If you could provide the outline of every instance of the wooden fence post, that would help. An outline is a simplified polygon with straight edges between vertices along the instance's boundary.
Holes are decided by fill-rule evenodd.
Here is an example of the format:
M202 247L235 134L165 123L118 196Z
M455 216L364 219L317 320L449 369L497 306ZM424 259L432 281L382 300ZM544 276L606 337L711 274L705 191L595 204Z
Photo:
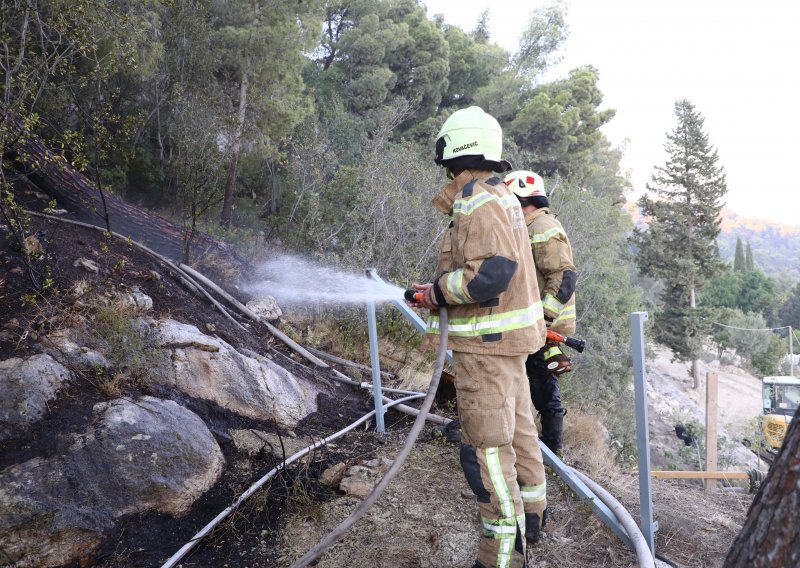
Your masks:
M706 384L706 417L705 440L706 451L705 468L706 471L716 471L718 466L717 461L717 429L718 407L718 375L714 372L708 372ZM705 491L715 491L717 481L714 479L705 479Z

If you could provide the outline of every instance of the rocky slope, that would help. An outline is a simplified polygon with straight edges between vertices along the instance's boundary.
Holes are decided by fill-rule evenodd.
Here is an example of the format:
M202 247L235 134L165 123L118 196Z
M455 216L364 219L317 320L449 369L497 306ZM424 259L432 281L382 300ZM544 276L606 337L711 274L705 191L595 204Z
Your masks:
M331 383L329 371L306 367L273 342L267 330L254 324L239 328L181 286L161 265L129 245L87 229L66 228L54 222L33 220L31 229L42 249L33 269L53 280L48 289L32 293L29 271L10 242L0 235L0 494L0 566L82 566L135 567L160 565L254 482L292 453L342 428L371 408L370 395ZM393 458L411 421L391 411L386 420L389 436L378 436L368 427L307 456L254 495L182 562L182 566L288 566L348 513L371 488ZM476 509L458 464L458 449L437 439L427 428L401 474L371 513L322 559L320 566L470 566L477 543ZM691 485L660 481L655 490L659 551L687 566L715 566L739 528L749 497L730 493L707 496ZM546 539L528 555L535 566L634 566L635 558L556 477L548 476L551 517ZM601 481L635 513L638 502L634 476L614 469L597 418L572 412L567 418L566 459ZM654 392L678 377L672 371L651 369ZM663 407L674 410L665 391L662 399L654 397L652 417Z

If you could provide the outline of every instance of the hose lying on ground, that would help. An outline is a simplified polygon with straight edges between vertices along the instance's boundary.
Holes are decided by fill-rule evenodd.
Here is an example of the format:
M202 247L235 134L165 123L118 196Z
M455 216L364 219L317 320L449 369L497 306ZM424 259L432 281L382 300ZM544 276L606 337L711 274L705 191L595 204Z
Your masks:
M302 557L290 566L293 568L303 568L318 558L348 530L358 520L362 517L377 500L391 481L397 474L405 461L425 422L425 417L432 404L443 369L447 348L448 313L446 308L441 308L440 313L440 343L432 379L425 398L414 423L403 446L394 461L391 467L367 497L344 521Z
M231 316L226 309L189 275L170 260L142 244L127 238L122 235L98 226L87 223L65 219L33 211L25 210L27 214L63 223L70 224L96 230L105 233L109 233L113 236L143 251L167 266L176 273L181 280L193 288L195 292L200 292L228 319L235 325L244 331L248 331L244 326Z
M601 501L614 513L627 533L629 538L633 545L639 564L640 568L655 568L655 564L647 542L630 514L614 497L598 484L581 472L573 468L572 470L579 479L596 494Z
M208 534L224 519L234 511L248 498L273 477L287 466L312 451L340 437L371 418L375 413L374 409L345 428L299 451L291 456L274 468L248 488L237 500L225 509L203 528L188 542L163 564L161 568L172 568L203 538ZM424 395L421 393L406 397L391 402L384 407L389 408L400 403L420 398Z

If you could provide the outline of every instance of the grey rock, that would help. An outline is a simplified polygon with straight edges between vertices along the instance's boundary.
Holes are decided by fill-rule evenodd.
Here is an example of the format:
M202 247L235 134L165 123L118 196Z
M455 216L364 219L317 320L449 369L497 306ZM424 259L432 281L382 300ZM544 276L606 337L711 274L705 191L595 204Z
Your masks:
M269 295L265 297L256 299L247 302L246 306L263 320L271 321L279 318L282 316L282 312L275 299Z
M356 497L363 498L367 497L374 487L378 480L378 474L366 466L356 465L349 468L339 484L339 489L349 495Z
M93 261L84 257L80 257L73 262L73 267L82 267L88 271L93 273L97 273L99 271L99 267L96 262Z
M304 417L317 410L316 400L320 386L307 380L296 377L270 360L262 357L250 357L243 355L223 340L202 334L196 327L171 320L162 320L155 323L155 341L160 347L171 351L168 365L154 368L152 378L157 381L174 386L186 394L214 402L224 408L245 416L262 420L273 419L283 426L293 426Z
M334 465L328 468L321 474L319 479L321 483L327 487L333 488L338 487L347 469L347 464L343 462Z
M38 354L26 359L16 358L0 361L0 441L9 438L15 430L37 421L47 412L47 403L55 398L59 390L71 380L72 376L69 370L47 354Z
M278 434L252 429L233 429L228 431L233 441L235 447L251 456L254 456L263 450L282 458L284 451L286 459L313 443L312 441L306 442L295 437L288 435L279 436Z
M103 354L88 345L93 342L87 335L76 328L61 328L53 331L42 340L40 347L47 353L55 358L80 368L92 368L99 367L106 368L111 364Z
M66 453L49 459L35 458L0 471L0 547L16 567L58 566L71 562L88 563L100 542L103 532L113 527L115 520L124 515L146 511L157 511L178 516L184 514L198 497L218 480L224 466L224 458L214 438L200 418L174 402L145 396L137 401L117 400L95 405L93 428L77 438Z
M119 291L115 294L114 301L119 307L131 309L137 312L143 312L151 310L153 307L153 300L147 295L142 292L137 288L133 288L128 292L123 292Z

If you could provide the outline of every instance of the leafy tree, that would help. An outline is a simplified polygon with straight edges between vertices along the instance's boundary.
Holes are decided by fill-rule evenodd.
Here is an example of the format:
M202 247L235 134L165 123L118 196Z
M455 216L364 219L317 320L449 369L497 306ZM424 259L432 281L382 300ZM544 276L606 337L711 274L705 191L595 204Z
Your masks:
M519 40L519 48L512 60L512 67L515 74L532 82L538 78L544 71L560 61L559 49L568 37L565 8L561 2L557 1L552 4L535 9L531 15L527 26L523 31Z
M699 302L701 306L737 308L744 312L748 312L761 314L771 325L777 323L777 311L775 285L772 279L759 270L740 272L728 270L717 275L709 281L700 294Z
M752 365L756 371L761 376L780 375L780 364L786 355L787 345L786 340L778 335L773 333L769 335L769 341L765 350L754 354L751 358Z
M225 162L230 158L218 147L217 134L224 126L216 122L221 118L215 111L212 101L204 100L200 95L182 100L177 100L174 108L173 145L176 157L170 161L169 174L170 182L174 184L181 208L181 216L184 226L183 262L189 263L192 244L197 234L199 221L215 206L219 204L223 196L218 190L225 178Z
M569 78L544 85L534 90L531 97L518 111L508 126L507 133L519 147L529 151L531 155L530 167L545 176L561 175L568 177L578 177L584 173L582 167L586 162L591 152L604 138L600 128L614 116L614 110L598 110L602 100L602 94L597 85L598 77L597 71L590 66L570 71Z
M742 242L740 237L737 237L735 255L734 257L733 270L737 272L742 272L746 271L746 262Z
M569 378L561 384L566 396L588 404L602 400L616 400L629 382L629 363L622 358L606 357L607 353L625 351L628 339L628 314L640 307L641 297L640 289L630 286L631 252L625 240L631 228L630 219L610 195L599 195L590 189L553 179L545 181L547 187L558 187L551 200L551 208L558 216L569 236L578 273L578 282L576 292L577 334L593 346L581 355L574 354L576 383L569 387Z
M385 105L393 105L392 99L403 99L413 103L417 109L409 118L421 120L433 115L448 86L449 63L448 45L442 30L426 17L425 8L413 0L338 0L329 5L323 45L323 64L330 80L338 83L350 110L365 116Z
M490 33L489 28L490 16L489 9L485 8L482 12L475 27L470 34L471 38L478 44L487 44L490 39Z
M768 327L766 320L760 314L752 313L744 313L740 310L735 310L733 315L729 320L731 328L727 329L731 344L736 351L737 354L749 360L756 354L765 352L768 349L771 333L763 330Z
M497 71L506 67L509 59L507 52L496 45L477 41L457 27L449 25L444 32L449 52L449 65L448 86L440 102L441 107L464 107L473 104L476 91L488 84Z
M793 289L790 296L780 309L780 320L783 325L791 326L795 329L800 329L800 282Z
M303 65L303 50L311 46L307 26L316 24L314 17L314 3L283 0L262 5L262 0L236 0L215 5L215 29L214 44L218 49L220 65L215 74L226 91L234 111L232 115L232 128L227 137L231 148L229 169L220 221L224 225L230 224L239 155L243 140L248 133L253 145L268 153L278 151L279 144L311 110L311 105L304 92L301 72Z
M665 165L656 167L647 192L638 203L649 226L634 230L633 241L638 248L637 263L642 274L664 280L665 287L662 297L662 310L655 319L656 335L683 360L696 360L700 352L703 337L708 331L708 325L695 312L696 292L723 267L716 251L715 241L720 229L721 199L726 191L725 175L718 163L717 151L711 147L703 127L704 119L688 100L680 100L674 105L678 125L667 137L665 148L669 156Z
M752 270L743 274L742 278L738 305L743 311L757 313L761 314L771 326L778 323L777 314L778 307L776 304L775 287L772 279L759 270Z

